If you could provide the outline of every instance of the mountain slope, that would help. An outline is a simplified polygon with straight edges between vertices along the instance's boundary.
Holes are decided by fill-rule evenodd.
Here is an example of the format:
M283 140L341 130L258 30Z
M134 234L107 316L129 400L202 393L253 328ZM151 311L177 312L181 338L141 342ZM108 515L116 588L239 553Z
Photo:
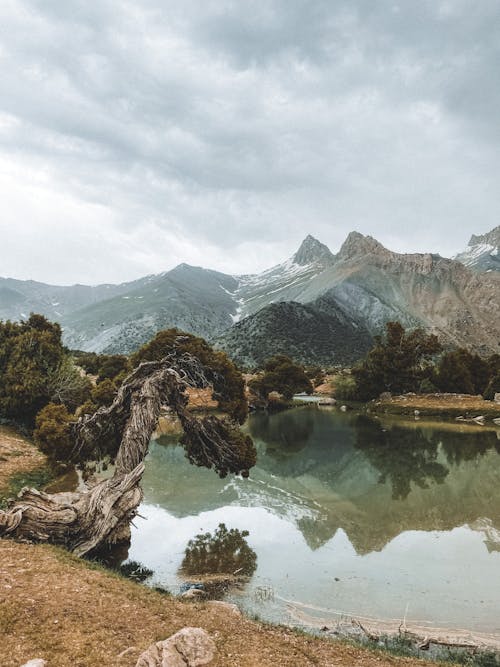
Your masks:
M493 271L500 271L500 225L484 235L472 235L467 248L461 253L457 254L454 258L455 259L471 269L478 272Z
M53 320L60 321L62 317L78 308L87 306L128 291L148 279L144 278L130 283L115 285L106 284L95 286L80 285L64 286L55 286L30 280L25 281L6 278L0 278L0 319L20 320L28 317L31 312L40 313Z
M282 302L270 304L254 314L237 323L216 340L216 347L222 349L239 364L249 368L261 366L264 361L275 354L284 353L300 363L326 365L324 366L350 364L362 358L371 346L372 339L369 333L350 318L332 301L319 299L312 304L306 305L295 302Z
M237 307L230 291L236 289L237 281L232 276L192 266L181 264L170 272L149 278L147 283L116 297L76 311L63 319L65 343L71 347L95 351L129 353L153 337L157 331L174 326L206 338L212 337L230 326Z
M257 312L262 308L271 303L286 301L302 300L301 296L307 288L311 281L321 274L335 263L335 257L328 248L310 235L308 235L294 255L286 261L259 274L242 276L238 276L238 286L233 296L238 304L236 321Z

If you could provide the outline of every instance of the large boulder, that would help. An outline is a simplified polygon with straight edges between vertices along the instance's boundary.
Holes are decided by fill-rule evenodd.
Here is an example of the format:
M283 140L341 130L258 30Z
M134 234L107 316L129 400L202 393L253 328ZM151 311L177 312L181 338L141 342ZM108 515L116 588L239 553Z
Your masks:
M139 658L135 667L200 667L209 664L214 658L216 649L215 644L206 632L201 628L186 627L165 640L152 644Z

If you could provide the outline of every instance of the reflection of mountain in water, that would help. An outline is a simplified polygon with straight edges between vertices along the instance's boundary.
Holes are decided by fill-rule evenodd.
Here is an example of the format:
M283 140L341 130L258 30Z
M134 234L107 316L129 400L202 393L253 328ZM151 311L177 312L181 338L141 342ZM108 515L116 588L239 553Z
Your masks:
M249 479L220 480L213 472L189 466L180 447L153 444L144 480L145 502L159 504L176 516L188 516L227 505L259 506L297 525L311 548L318 548L342 528L359 554L380 550L397 535L406 530L446 530L482 519L472 527L485 532L490 549L494 548L494 536L500 533L500 471L499 442L494 431L463 433L434 426L406 428L396 422L385 423L363 416L318 410L307 406L274 415L256 414L249 419L248 428L258 447L258 462ZM484 528L484 519L489 519L487 533Z

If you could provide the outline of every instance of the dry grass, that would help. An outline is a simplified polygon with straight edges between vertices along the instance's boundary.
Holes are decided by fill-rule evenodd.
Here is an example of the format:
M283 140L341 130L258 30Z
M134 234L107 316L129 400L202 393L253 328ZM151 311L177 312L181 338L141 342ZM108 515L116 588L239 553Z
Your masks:
M361 665L368 667L387 665L424 665L419 661L399 658L354 647L348 644L313 638L279 627L270 627L239 617L208 603L188 603L175 600L98 568L93 567L63 551L46 545L31 545L2 540L0 544L0 663L3 667L17 667L33 657L44 657L51 667L134 666L139 654L152 643L165 638L185 626L200 626L207 630L216 642L217 656L213 667L305 667L309 665Z
M0 496L4 495L8 492L11 480L14 475L20 475L25 473L29 473L46 465L47 461L46 458L33 444L10 427L0 426Z

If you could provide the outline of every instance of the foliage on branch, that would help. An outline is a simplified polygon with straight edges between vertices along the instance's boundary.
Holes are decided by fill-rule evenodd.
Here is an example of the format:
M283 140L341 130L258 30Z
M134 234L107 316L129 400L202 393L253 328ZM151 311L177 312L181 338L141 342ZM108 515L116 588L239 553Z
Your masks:
M137 367L142 361L155 361L169 356L187 353L198 359L205 368L209 382L213 388L213 398L219 402L219 408L241 424L245 421L248 411L244 387L244 381L241 373L225 353L213 350L209 344L203 339L173 328L158 333L151 341L140 348L131 358L132 367Z
M184 430L184 434L181 439L181 443L185 448L187 457L190 463L201 467L212 468L223 478L229 473L240 474L244 477L248 477L249 469L256 464L256 451L252 439L241 431L234 423L229 420L211 416L200 418L193 417L181 413L181 421Z

